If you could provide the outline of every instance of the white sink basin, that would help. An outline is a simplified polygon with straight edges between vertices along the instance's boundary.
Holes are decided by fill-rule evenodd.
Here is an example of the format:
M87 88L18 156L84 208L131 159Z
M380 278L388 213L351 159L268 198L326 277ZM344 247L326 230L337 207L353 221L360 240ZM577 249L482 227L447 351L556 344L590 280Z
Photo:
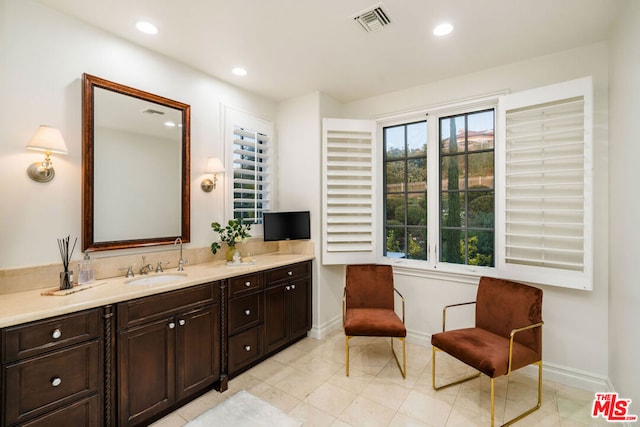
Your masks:
M155 274L151 273L150 275L131 279L125 282L130 285L153 285L166 284L179 281L187 277L187 273L177 273Z

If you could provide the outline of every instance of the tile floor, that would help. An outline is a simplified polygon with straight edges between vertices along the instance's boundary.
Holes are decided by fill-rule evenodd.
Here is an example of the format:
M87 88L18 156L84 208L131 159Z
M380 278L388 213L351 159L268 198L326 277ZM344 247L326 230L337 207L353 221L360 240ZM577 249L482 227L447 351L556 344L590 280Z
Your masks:
M350 377L345 377L345 362L344 333L340 331L322 340L306 338L229 381L229 389L223 393L209 392L155 423L153 427L178 427L243 389L279 408L307 426L391 426L463 426L490 426L490 404L489 381L486 376L436 392L431 387L431 348L407 344L407 378L403 379L390 352L389 339L354 337L351 341ZM543 407L514 425L521 426L562 426L608 425L602 418L595 420L590 417L594 393L550 382L543 381ZM515 371L509 379L502 377L496 381L496 425L536 404L536 379ZM443 353L438 353L438 377L463 375L468 368Z

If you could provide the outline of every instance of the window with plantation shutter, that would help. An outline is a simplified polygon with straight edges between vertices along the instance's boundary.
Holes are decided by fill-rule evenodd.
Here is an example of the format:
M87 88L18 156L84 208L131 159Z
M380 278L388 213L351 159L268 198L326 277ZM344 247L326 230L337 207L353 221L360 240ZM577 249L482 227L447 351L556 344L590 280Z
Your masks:
M503 182L500 191L498 214L500 214L498 240L500 251L498 270L502 275L524 281L583 289L592 289L592 111L591 78L586 78L502 97L499 103L503 147L499 152L498 164Z
M323 187L322 191L323 211L323 264L342 264L372 262L376 260L374 229L376 225L375 204L377 188L374 170L375 160L376 123L372 121L336 119L325 119L323 121Z
M268 163L269 153L268 136L251 129L247 129L236 125L234 129L233 156L233 209L235 218L241 218L245 223L262 224L262 212L269 209L270 200Z
M225 106L225 136L227 153L226 160L228 181L227 185L229 206L229 216L238 219L242 219L244 223L262 224L263 212L272 209L273 197L273 191L271 163L273 126L271 122L259 118L248 113Z

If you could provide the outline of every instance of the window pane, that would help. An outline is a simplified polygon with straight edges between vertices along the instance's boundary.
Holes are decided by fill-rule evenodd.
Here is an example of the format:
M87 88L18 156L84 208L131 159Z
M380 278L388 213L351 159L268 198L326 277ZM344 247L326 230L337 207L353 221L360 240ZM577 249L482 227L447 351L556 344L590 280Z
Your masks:
M405 200L404 195L400 194L401 195L386 195L385 211L386 213L386 225L400 225L404 226L405 222Z
M423 260L427 260L427 253L426 249L427 245L427 231L425 227L416 228L414 227L408 227L408 251L407 258L412 259Z
M420 122L411 124L406 126L407 132L407 147L408 153L406 154L410 157L417 156L426 156L427 136L427 127L426 122Z
M468 192L469 202L468 211L469 223L469 227L494 229L494 192L485 191L475 192Z
M493 150L489 152L485 152L470 154L468 155L469 171L468 185L470 189L479 188L486 188L490 189L494 187L494 156Z
M494 267L494 235L493 231L469 231L468 246L467 250L468 261L468 265L489 266Z
M426 226L427 215L426 206L427 203L426 198L426 193L416 193L418 194L409 193L407 203L407 225L422 225Z
M386 150L386 156L387 160L396 159L405 157L405 130L404 126L397 126L395 127L389 127L384 129L385 146Z
M455 192L453 193L442 193L441 198L441 227L456 227L454 228L466 227L465 208L465 192Z
M385 230L386 241L385 250L385 256L395 258L404 258L406 253L405 241L404 232L404 227L386 227Z
M427 179L427 164L426 157L419 159L412 159L407 161L407 178L408 186L407 191L426 191Z
M386 191L390 193L394 193L401 192L405 191L405 162L402 160L398 161L391 161L386 163L386 180L387 186Z
M468 150L473 151L490 149L494 149L494 111L492 110L470 114L468 115Z
M443 191L452 190L461 190L465 189L465 175L466 171L465 158L464 152L463 154L442 157L441 162L441 177L442 189Z
M457 229L441 229L441 236L442 241L441 246L441 253L440 255L441 261L451 263L464 264L465 259L464 254L464 231Z
M446 153L465 152L465 117L463 116L444 118L440 119L440 141L441 153L446 154ZM451 134L456 135L453 140L449 139Z

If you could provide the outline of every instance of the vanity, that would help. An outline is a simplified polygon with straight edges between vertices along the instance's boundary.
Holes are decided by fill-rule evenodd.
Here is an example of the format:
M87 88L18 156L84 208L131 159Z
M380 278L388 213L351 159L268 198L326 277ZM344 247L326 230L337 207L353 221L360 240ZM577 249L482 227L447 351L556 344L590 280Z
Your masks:
M158 284L138 284L124 277L108 279L104 285L66 296L42 296L38 290L0 296L0 346L2 353L0 426L76 425L81 426L124 426L147 425L213 388L225 392L228 380L304 337L311 328L312 255L298 254L265 253L255 256L255 265L231 267L220 261L188 266L178 281Z

